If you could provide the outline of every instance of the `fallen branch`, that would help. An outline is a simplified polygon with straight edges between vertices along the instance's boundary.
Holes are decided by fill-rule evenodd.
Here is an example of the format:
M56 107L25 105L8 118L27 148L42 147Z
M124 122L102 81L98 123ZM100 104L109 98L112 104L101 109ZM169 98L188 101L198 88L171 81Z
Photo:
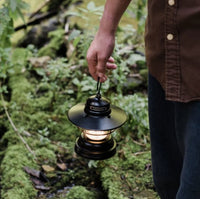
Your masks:
M13 122L7 110L7 107L6 107L4 99L2 93L1 94L1 98L4 110L9 121L13 129L24 144L25 146L28 150L33 156L35 160L37 159L34 152L32 150L28 144L20 134L19 130L17 128Z
M42 14L36 18L30 21L25 24L19 26L14 29L16 31L23 29L25 29L29 26L39 24L41 21L51 17L57 14L58 11L54 11L50 12L47 13L43 14Z

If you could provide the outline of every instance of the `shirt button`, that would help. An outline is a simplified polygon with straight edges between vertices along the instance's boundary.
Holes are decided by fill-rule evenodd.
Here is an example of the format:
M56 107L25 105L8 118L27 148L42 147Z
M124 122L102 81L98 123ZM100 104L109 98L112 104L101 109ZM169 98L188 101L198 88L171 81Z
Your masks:
M167 37L168 40L173 40L174 37L173 34L168 34Z
M171 6L175 5L175 0L168 0L168 4Z

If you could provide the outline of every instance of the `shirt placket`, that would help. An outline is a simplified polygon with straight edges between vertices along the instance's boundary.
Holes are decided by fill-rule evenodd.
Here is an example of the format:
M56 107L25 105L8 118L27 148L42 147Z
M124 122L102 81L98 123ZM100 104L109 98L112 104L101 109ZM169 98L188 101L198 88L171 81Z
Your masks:
M177 28L177 18L178 0L166 0L165 16L165 86L166 98L170 100L179 100L180 98L180 89L181 91L180 84L181 79L180 76L180 71L181 73L180 66L180 49L179 36Z

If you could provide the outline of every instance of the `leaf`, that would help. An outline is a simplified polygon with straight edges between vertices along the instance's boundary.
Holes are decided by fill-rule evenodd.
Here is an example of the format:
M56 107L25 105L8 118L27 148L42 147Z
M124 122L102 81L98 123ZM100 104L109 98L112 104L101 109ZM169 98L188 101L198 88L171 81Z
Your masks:
M19 9L18 6L16 10L18 14L24 23L25 25L26 23L23 13L22 14L20 7Z
M0 87L0 93L8 93L7 87L8 86L4 85Z
M139 54L133 54L128 58L127 62L131 65L135 64L137 61L145 61L145 57Z
M9 3L10 9L11 7L12 12L15 12L17 7L17 1L15 0L10 0Z
M28 167L24 167L25 172L32 176L39 178L40 178L40 171L33 169L32 169Z
M51 172L55 171L55 168L52 167L48 165L42 165L42 169L46 172L49 173L47 172Z
M37 178L45 182L48 182L48 179L46 177L41 171L30 168L25 166L24 169L25 172L29 174L29 175Z
M80 35L81 31L79 30L74 29L69 36L68 40L70 41L76 38Z
M80 41L82 39L79 37L78 37L74 39L73 45L75 48Z
M42 185L36 185L35 188L39 190L46 191L50 190L50 187L46 187Z
M88 10L80 7L80 8L77 9L83 12L88 13Z
M35 177L31 177L31 181L35 184L33 185L39 185L39 186L43 185L44 182L43 182L39 179Z
M68 94L74 94L74 90L70 89L66 91Z
M80 84L80 81L76 78L72 80L72 83L77 86L81 85Z
M5 31L8 27L8 25L10 21L11 20L9 16L8 9L6 8L1 8L0 11L0 17L1 21L0 30L0 38L1 36Z
M30 6L28 3L24 1L20 1L18 4L18 7L21 9L27 10L31 7Z
M67 167L65 163L57 163L58 168L62 170L62 171L66 171L67 169Z
M37 74L41 76L45 76L46 73L45 73L44 69L40 68L36 68L35 70Z
M87 8L89 11L92 11L96 9L95 3L92 1L88 3Z

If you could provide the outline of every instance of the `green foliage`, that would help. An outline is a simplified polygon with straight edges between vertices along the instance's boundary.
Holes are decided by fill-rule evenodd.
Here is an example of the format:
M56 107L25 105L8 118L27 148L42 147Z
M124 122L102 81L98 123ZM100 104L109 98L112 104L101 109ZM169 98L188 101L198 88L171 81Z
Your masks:
M87 25L89 25L90 16L95 16L93 15L102 16L103 11L104 7L103 5L99 6L96 6L95 2L94 1L90 1L85 8L79 7L78 6L78 11L73 11L73 12L69 10L67 11L66 11L65 15L68 16L74 16L82 18Z
M23 9L27 9L28 8L28 4L21 0L5 0L5 1L0 9L0 20L1 18L0 25L0 60L1 64L0 71L0 87L3 86L0 89L0 92L7 92L7 89L6 85L3 85L4 82L7 77L7 76L11 71L12 66L11 59L11 45L10 38L12 34L14 31L13 20L17 18L19 16L24 20L22 12Z
M136 28L137 30L135 40L139 43L143 42L143 38L145 30L145 23L147 15L147 10L146 8L147 4L147 0L133 0L134 3L131 4L129 8L133 13L137 13L135 15L137 23L137 28Z
M20 139L13 131L9 123L4 123L2 118L1 126L5 125L8 130L1 140L0 145L2 149L1 156L2 193L1 197L6 199L13 198L36 198L36 191L33 187L29 178L23 171L23 166L29 166L39 169L39 165L48 164L55 168L57 163L66 162L68 167L66 172L59 171L53 174L54 177L59 176L59 180L50 192L67 186L72 184L84 186L74 186L67 194L64 198L71 199L94 199L101 198L95 191L85 188L91 186L94 182L88 172L94 169L97 174L101 175L101 179L94 180L101 180L103 188L109 199L126 199L134 196L134 198L144 198L137 195L144 190L152 191L152 178L150 169L146 169L150 161L148 130L147 100L146 96L137 94L133 95L127 95L128 88L131 94L135 92L133 89L138 88L137 82L130 80L134 86L129 89L127 85L128 78L136 73L141 75L140 80L140 84L145 82L146 73L145 69L146 65L145 58L142 54L138 54L135 50L141 44L135 35L133 38L133 30L129 27L117 30L123 34L123 37L117 39L115 51L113 55L119 68L111 73L108 81L102 85L102 95L109 99L126 111L128 117L128 121L122 128L121 132L112 133L118 141L118 150L116 156L106 161L87 161L77 157L74 154L74 141L80 134L79 130L72 125L67 119L67 112L71 106L79 102L84 102L87 97L96 93L96 83L88 74L87 64L85 58L88 48L93 37L94 33L81 29L77 26L70 26L69 30L66 34L62 28L49 33L50 43L41 49L36 49L31 45L26 49L11 49L9 39L13 31L13 18L20 14L16 14L20 8L25 8L20 4L21 0L9 0L0 11L0 15L5 19L0 27L0 36L3 40L0 47L0 59L4 66L0 68L0 81L8 80L9 90L12 90L10 101L5 103L9 112L20 133L24 138L36 154L37 164L24 146ZM102 6L98 6L92 1L87 4L85 9L79 9L80 12L73 15L81 16L87 25L90 17L88 13L99 16L102 14ZM50 55L52 59L43 65L37 66L30 61L30 55L37 59L44 55ZM137 18L142 22L144 18L145 1L134 0L138 3L133 9L135 10L139 7L143 10L137 12ZM64 43L67 47L67 57L57 57L56 53ZM1 92L6 92L6 86L4 82L1 88ZM64 34L68 37L68 41L64 41ZM24 135L25 130L31 135ZM89 169L83 167L84 164L88 165ZM73 165L76 161L78 162L74 168ZM138 23L142 28L142 23ZM66 15L70 15L69 11ZM140 35L139 31L136 35Z
M10 36L13 32L13 21L11 17L9 16L9 12L8 7L4 6L6 7L0 8L0 20L1 18L0 25L0 60L1 64L0 71L0 86L1 84L3 86L0 89L0 93L5 92L5 93L7 92L7 88L6 85L3 85L4 80L6 79L7 75L8 72L11 71L12 65L10 62L10 56L11 52L10 43Z
M148 110L147 97L139 94L136 94L132 95L122 96L122 95L115 97L114 101L117 104L122 108L123 108L126 113L128 116L128 120L126 124L122 127L123 132L130 133L134 133L136 138L139 139L145 143L149 143L148 132L149 134L149 129Z
M4 8L0 8L0 16L1 20L0 29L0 41L1 39L0 48L2 52L4 48L10 47L10 36L13 32L13 21L11 17L9 15L9 11L7 7L2 7Z
M22 11L22 10L26 10L30 7L29 6L25 1L21 0L5 0L5 6L8 8L10 17L13 19L15 19L19 17L21 17L24 21L24 17Z

